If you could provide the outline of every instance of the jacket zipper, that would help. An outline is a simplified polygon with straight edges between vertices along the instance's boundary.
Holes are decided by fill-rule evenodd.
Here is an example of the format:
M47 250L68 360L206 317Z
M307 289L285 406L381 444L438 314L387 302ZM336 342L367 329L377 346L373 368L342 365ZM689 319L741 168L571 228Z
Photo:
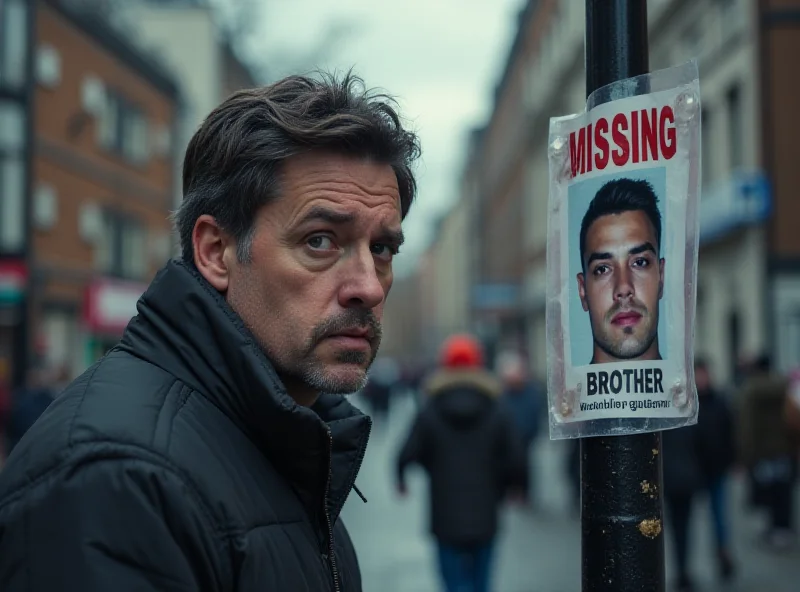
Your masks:
M324 510L328 533L328 547L330 567L332 573L335 592L341 592L338 569L336 563L333 529L328 504L328 499L332 475L332 464L333 440L331 432L329 428L327 432L329 448L329 464L328 477L326 483L324 499Z
M328 538L329 544L328 549L330 565L333 578L335 592L341 592L338 569L336 564L335 553L333 529L328 506L328 499L332 477L332 469L333 439L331 429L327 429L329 461L328 474L325 488L324 505L325 516L328 533ZM357 460L356 475L360 469L365 455L366 446L364 446L359 455ZM370 436L372 426L371 421L368 424L367 438Z

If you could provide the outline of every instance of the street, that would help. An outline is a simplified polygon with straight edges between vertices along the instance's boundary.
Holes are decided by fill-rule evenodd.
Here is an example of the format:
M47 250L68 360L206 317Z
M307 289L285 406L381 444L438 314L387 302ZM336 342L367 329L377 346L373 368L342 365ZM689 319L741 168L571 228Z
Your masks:
M367 505L355 494L350 495L342 515L354 541L361 566L365 592L437 592L441 589L436 575L434 548L427 534L426 509L427 500L426 477L417 468L408 473L408 496L402 499L394 490L394 458L413 417L414 408L411 399L403 398L395 401L388 424L376 426L356 485L368 500ZM578 592L580 588L580 525L578 517L570 511L570 496L564 476L562 456L566 450L565 443L548 441L546 434L540 439L534 455L538 501L535 512L511 507L504 512L502 533L496 553L495 592ZM709 512L704 498L697 504L693 535L695 552L692 565L701 592L797 592L800 588L800 552L794 551L777 557L759 548L756 538L761 518L744 512L742 485L738 480L730 493L736 559L739 564L739 579L726 588L717 583ZM671 550L666 539L668 584L671 580ZM363 402L355 398L355 404L365 410Z

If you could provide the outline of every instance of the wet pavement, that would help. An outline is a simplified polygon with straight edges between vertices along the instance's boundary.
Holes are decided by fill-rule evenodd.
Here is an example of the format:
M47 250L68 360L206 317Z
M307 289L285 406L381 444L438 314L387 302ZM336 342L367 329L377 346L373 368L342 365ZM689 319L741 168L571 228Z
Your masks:
M342 515L348 527L359 555L365 592L438 592L442 589L436 575L435 549L427 533L427 483L423 473L414 467L408 474L408 496L402 499L394 490L394 459L413 417L414 408L411 399L401 399L394 404L389 423L375 427L357 486L369 501L366 505L354 494L349 498ZM563 470L565 443L548 441L545 437L540 440L531 460L537 470L538 502L535 510L508 507L503 514L503 531L498 542L493 592L580 592L580 521L571 508L571 498ZM760 516L744 512L742 483L736 481L731 492L732 527L740 575L734 583L724 587L717 582L709 511L704 498L696 506L692 566L700 592L800 592L800 550L777 555L766 552L755 542L761 523ZM671 579L671 554L667 538L668 583ZM356 398L355 405L365 408Z

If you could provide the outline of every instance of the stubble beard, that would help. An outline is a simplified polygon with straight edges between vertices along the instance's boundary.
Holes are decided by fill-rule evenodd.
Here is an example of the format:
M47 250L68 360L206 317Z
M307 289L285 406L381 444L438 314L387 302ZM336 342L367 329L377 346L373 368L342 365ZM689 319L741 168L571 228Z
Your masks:
M320 394L351 394L363 389L367 382L368 376L367 372L378 353L382 332L380 323L370 310L352 309L317 325L304 347L291 351L273 352L265 349L276 370L285 382L299 383ZM356 327L369 327L371 333L369 353L363 351L345 350L337 352L334 364L321 360L315 348L327 337L345 328ZM341 365L348 366L342 369Z
M638 339L633 336L634 328L628 326L622 330L626 337L618 340L613 334L612 330L605 331L606 322L599 331L593 330L594 343L604 352L613 358L620 360L634 360L644 355L657 339L658 315L652 316L643 311L643 322L648 323L647 329L644 336Z

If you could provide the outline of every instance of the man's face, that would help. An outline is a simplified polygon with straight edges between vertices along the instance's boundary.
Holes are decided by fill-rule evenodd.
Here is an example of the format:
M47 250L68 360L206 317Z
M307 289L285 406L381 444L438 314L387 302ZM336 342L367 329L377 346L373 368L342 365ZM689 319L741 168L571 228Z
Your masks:
M593 363L600 363L634 359L659 359L657 338L659 303L663 291L664 261L658 257L658 243L653 225L643 211L630 211L599 217L588 229L583 257L584 273L577 274L579 293L584 310L589 312L595 345Z
M293 397L313 400L319 393L351 393L363 387L367 370L377 354L381 336L381 320L385 300L392 283L392 259L402 241L400 197L396 177L391 166L319 152L291 158L284 164L280 198L266 205L256 216L251 261L243 265L235 260L235 248L225 252L231 270L226 298L258 340L266 355L271 359Z

